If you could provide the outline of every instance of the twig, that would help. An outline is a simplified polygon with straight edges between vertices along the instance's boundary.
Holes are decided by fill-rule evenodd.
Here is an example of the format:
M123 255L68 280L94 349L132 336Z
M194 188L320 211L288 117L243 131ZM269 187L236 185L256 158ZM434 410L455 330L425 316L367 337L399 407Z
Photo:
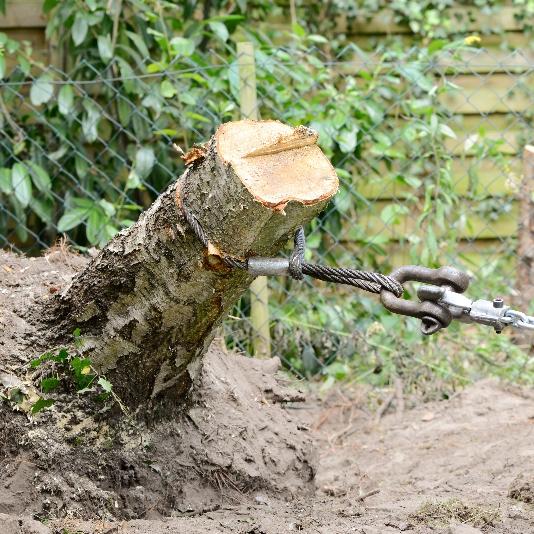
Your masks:
M21 142L25 137L25 133L23 129L15 122L9 112L1 95L0 96L0 108L6 120L11 127L14 131ZM17 140L9 139L13 142Z
M388 396L380 407L377 411L375 417L375 423L378 423L387 410L391 404L396 395L394 391L393 393L392 393Z
M379 493L380 493L380 489L373 489L357 497L357 500L362 501L362 502L367 498L375 495Z

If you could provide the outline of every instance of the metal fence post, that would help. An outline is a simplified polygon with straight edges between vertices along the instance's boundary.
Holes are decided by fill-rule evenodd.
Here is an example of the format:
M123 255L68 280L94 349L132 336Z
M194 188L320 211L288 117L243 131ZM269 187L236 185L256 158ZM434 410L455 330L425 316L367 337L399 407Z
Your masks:
M267 278L262 276L256 278L252 283L250 289L250 297L251 305L250 318L253 331L253 348L255 356L261 358L271 358L271 344L270 333L268 299L269 291ZM240 105L242 118L256 120L258 119L256 76L255 70L254 47L251 42L242 42L237 44L240 87Z

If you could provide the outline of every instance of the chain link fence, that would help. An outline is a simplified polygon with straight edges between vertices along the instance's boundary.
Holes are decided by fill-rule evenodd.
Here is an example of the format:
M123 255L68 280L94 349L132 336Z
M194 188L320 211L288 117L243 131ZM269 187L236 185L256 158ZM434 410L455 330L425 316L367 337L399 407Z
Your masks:
M342 187L325 212L307 228L307 258L327 264L387 271L409 262L432 266L452 264L473 274L472 296L482 298L511 293L515 274L519 189L522 180L521 155L523 147L534 138L533 123L534 64L532 50L493 51L441 44L439 49L384 50L367 53L352 45L333 58L317 47L256 48L256 77L244 79L237 54L184 50L179 62L166 67L139 58L137 70L120 58L110 59L107 69L99 71L83 60L65 72L49 65L38 71L18 66L0 85L0 247L36 256L65 234L71 246L82 251L102 246L120 229L128 226L184 168L174 145L186 152L195 144L205 142L221 122L239 119L243 84L255 85L258 116L297 125L305 124L319 130L319 143L337 169ZM423 353L413 356L413 343L421 344L418 321L401 319L384 312L376 298L343 286L275 278L269 280L269 349L297 373L307 377L322 373L333 379L346 373L348 364L358 378L379 376L386 365L401 375L405 355L420 359L422 370L436 372ZM223 328L227 346L252 354L258 326L250 323L250 294L241 299ZM451 332L447 341L472 348L468 340L477 328Z

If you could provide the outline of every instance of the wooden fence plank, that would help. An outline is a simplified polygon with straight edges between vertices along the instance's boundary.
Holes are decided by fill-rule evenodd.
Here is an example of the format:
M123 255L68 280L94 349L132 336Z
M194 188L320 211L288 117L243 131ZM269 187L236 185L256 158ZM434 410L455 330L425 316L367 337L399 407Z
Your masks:
M477 115L491 113L525 112L532 109L534 81L534 71L529 74L514 76L507 74L495 74L491 76L462 75L447 77L448 81L458 86L458 90L453 90L440 96L440 101L451 113L462 114L473 114Z
M43 0L8 0L5 15L0 16L0 29L13 28L44 28L46 25L46 18L42 12L42 8Z

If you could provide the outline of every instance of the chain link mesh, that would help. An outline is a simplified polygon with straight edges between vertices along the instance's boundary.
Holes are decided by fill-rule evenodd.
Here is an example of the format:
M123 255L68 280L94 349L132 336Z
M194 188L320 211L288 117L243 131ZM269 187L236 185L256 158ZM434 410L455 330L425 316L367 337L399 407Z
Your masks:
M320 131L319 143L339 171L341 191L321 216L307 227L307 261L386 272L401 264L414 262L430 266L451 264L471 272L475 278L474 293L483 289L508 294L514 277L522 148L534 138L532 122L534 67L532 51L519 49L506 53L481 50L422 57L419 48L406 51L402 57L365 53L353 46L332 58L319 49L289 47L255 51L259 116L312 127ZM114 59L102 73L84 60L68 74L51 65L31 74L22 73L0 84L2 126L0 138L0 246L31 255L39 254L64 234L72 246L81 250L103 246L118 230L129 225L184 168L172 144L186 150L207 140L220 122L239 119L239 85L238 58L210 51L153 73L148 61L138 67L143 74L127 70L123 62ZM270 279L270 326L272 351L296 372L309 377L336 362L357 358L369 349L369 334L399 324L404 337L415 336L419 324L387 316L376 299L347 288L311 280ZM227 346L248 353L252 352L249 296L243 297L223 326Z

